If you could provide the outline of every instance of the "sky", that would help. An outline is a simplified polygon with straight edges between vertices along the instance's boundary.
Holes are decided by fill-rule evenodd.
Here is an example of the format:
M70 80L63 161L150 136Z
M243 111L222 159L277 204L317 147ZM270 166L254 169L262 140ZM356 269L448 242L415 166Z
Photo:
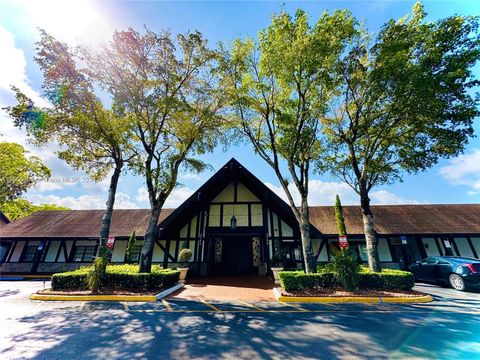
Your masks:
M306 10L312 22L316 21L323 11L348 8L359 19L364 21L370 32L376 33L387 20L401 18L410 12L414 1L237 1L76 1L22 0L12 1L0 0L0 108L15 104L10 88L16 86L41 105L47 105L42 96L42 74L34 61L35 43L38 39L38 28L42 28L57 38L71 45L83 44L94 46L100 42L107 41L115 29L122 30L130 27L140 30L145 26L154 31L170 30L173 34L196 30L202 32L213 48L219 41L228 41L238 37L255 36L263 28L269 25L272 14L281 10L293 13L299 8ZM452 159L442 160L432 168L420 174L405 176L403 182L374 188L371 193L372 204L472 203L480 203L480 119L475 119L476 138L471 140L464 154ZM75 209L102 209L105 205L108 180L97 183L93 182L83 173L72 169L55 155L56 145L51 144L38 148L29 144L24 132L15 127L4 111L0 109L0 141L16 142L24 145L31 155L39 156L52 171L52 177L47 181L41 182L24 195L35 204L52 203ZM212 153L200 157L212 167L201 174L181 172L178 185L167 201L164 207L177 207L230 158L235 158L279 195L284 195L272 170L245 144L225 150L218 148ZM358 196L344 183L328 174L315 174L311 177L309 205L333 205L335 194L339 194L344 204L359 204ZM149 207L147 192L141 177L127 173L122 175L114 208L145 208ZM480 15L480 1L424 1L428 21L457 14L468 15ZM476 65L475 72L480 79L480 66Z

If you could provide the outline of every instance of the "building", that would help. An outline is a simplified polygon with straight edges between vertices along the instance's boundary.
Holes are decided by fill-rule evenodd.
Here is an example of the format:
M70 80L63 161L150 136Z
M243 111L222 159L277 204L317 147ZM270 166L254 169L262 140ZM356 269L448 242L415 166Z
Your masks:
M159 221L159 234L154 248L153 262L171 267L178 266L178 252L183 248L191 248L193 255L190 266L192 270L204 275L216 273L242 274L246 273L267 274L269 261L274 254L283 253L288 267L302 267L302 255L298 227L289 205L233 158L217 172L177 209L163 209ZM388 267L403 268L413 261L432 255L454 255L480 258L480 204L464 205L407 205L373 206L380 259ZM0 240L5 249L0 269L1 273L49 273L74 269L89 264L97 249L99 228L104 210L72 210L68 211L42 211L0 227ZM125 250L129 236L135 229L137 242L133 250L133 259L138 260L144 233L148 222L149 210L114 210L110 233L115 239L111 263L121 263L125 262ZM317 262L328 262L339 248L333 206L314 206L310 208L311 234ZM350 248L356 253L359 261L366 261L365 245L361 212L359 206L344 206L344 212Z

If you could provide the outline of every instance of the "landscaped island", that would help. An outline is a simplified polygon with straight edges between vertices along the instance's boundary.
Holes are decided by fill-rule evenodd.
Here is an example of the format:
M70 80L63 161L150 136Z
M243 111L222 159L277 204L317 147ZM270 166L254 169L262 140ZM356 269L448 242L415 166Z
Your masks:
M98 294L124 294L135 293L154 294L173 286L179 281L179 271L174 269L163 269L157 265L152 266L152 273L138 273L138 265L127 265L107 265L105 274L101 280L101 287ZM84 267L77 270L68 272L53 274L51 284L52 288L38 293L44 294L81 295L92 293L89 289L89 277L93 270L93 267Z
M327 302L334 299L339 302L358 301L365 301L369 302L386 301L402 298L407 302L418 299L424 301L431 301L425 294L412 290L414 283L414 277L412 273L405 271L388 269L384 269L380 272L371 272L368 267L358 265L349 250L341 250L334 259L333 263L318 266L317 273L306 273L302 271L283 271L279 273L280 283L282 288L278 290L278 300L283 301L308 299L314 301L318 299L322 302Z

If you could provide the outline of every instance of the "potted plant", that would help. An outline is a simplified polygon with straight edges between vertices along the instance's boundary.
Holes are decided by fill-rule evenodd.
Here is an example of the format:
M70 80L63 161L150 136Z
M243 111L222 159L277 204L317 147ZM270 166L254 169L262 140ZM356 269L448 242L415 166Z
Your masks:
M279 273L279 272L283 270L284 262L283 258L280 254L276 253L271 259L270 264L271 264L271 268L274 278L275 285L276 284L280 284Z
M179 268L180 273L179 278L179 282L181 283L185 283L186 276L189 269L188 265L188 261L192 258L192 252L189 248L185 248L180 251L179 256L179 261L182 263L183 267Z

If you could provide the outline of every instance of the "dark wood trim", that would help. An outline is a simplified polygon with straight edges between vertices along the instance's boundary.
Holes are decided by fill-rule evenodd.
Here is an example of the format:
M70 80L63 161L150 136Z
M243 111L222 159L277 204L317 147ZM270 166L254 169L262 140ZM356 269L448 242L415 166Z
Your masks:
M213 205L237 205L260 204L264 204L260 201L236 201L238 202L232 201L225 201L223 202L211 202L208 204Z
M248 204L248 226L251 227L252 225L252 221L251 204Z
M234 186L234 202L237 203L238 199L238 182L236 178L235 178L233 182Z
M163 266L165 269L168 265L168 259L170 256L169 252L171 241L170 239L166 239L166 244L164 250L164 257Z
M57 250L57 254L56 254L54 262L57 263L59 259L60 254L62 249L63 243L66 240L60 240L59 243L59 245ZM66 258L65 261L66 263Z
M45 249L44 247L44 252L43 252L41 257L40 262L45 263L45 260L48 254L49 249L51 244L51 240L46 240Z
M161 244L160 239L156 239L158 240L155 240L155 244L159 246L159 247L164 253L164 259L165 261L165 257L169 258L173 261L175 260L169 253L166 249L166 247L165 247ZM170 241L171 240L166 240L166 246L168 246Z
M278 227L278 231L279 237L281 241L283 240L282 231L282 221L279 215L277 213Z
M64 250L65 258L68 259L66 262L75 262L74 259L74 255L76 251L76 244L77 240L74 240L71 246L70 253L69 255L68 253L66 243L65 241L65 245ZM68 254L68 258L67 256ZM82 259L83 261L83 258Z
M453 236L450 236L446 238L448 239L455 250L456 254L459 254L456 256L462 256L459 251L455 240Z
M393 246L391 242L391 237L389 236L385 236L387 237L377 237L377 248L378 250L378 245L380 238L385 238L387 242L388 247L390 252L390 256L392 260L392 262L396 262L400 261L397 258L396 254L393 250Z
M220 207L220 223L219 221L220 227L223 227L223 204L221 204Z
M319 246L318 250L315 256L316 261L318 262L319 255L320 255L323 248L325 244L325 240L326 241L323 237L321 240L320 238Z
M29 240L27 240L24 245L23 250L22 248L22 252L19 258L19 263L23 263L25 262L24 259L25 253L28 246Z
M11 262L11 258L13 255L15 251L15 249L19 241L14 241L13 243L13 247L12 245L11 248L9 252L9 254L7 254L7 257L5 262Z
M440 256L444 256L444 252L443 252L438 240L439 240L439 237L437 236L435 236L434 239L435 242L440 255Z
M472 236L468 235L466 237L469 245L473 254L474 254L474 257L478 259L479 257L479 255L478 255L471 239L471 237Z
M179 250L180 240L178 240L176 241L175 250L174 261L177 262L178 262L178 256Z

